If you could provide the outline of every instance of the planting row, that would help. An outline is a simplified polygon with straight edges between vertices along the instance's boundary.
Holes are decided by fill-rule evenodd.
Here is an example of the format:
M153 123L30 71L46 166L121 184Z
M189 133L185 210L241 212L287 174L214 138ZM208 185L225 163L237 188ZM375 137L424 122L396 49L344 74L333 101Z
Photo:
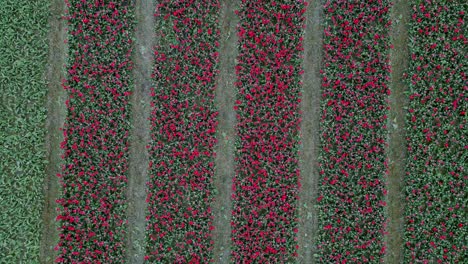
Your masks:
M57 201L59 205L60 237L56 262L62 263L111 263L124 261L124 235L126 223L125 213L126 205L125 190L127 179L126 173L128 165L128 133L130 124L128 120L132 65L130 60L132 43L133 21L132 6L123 1L116 2L100 0L92 1L71 0L66 2L68 7L69 58L67 68L68 76L63 86L67 90L69 98L66 102L68 113L63 129L64 139L62 144L64 164L60 179L62 187L62 195Z
M387 124L390 70L389 55L390 0L349 1L327 0L324 4L323 66L321 72L321 105L318 191L317 195L318 227L316 259L320 263L382 262L386 251L385 238L386 234ZM237 28L239 54L236 61L237 93L234 110L236 114L235 173L232 185L232 236L231 261L237 263L297 262L298 194L301 182L298 161L303 41L306 1L253 1L241 0L237 14L240 20ZM149 174L147 185L146 261L153 263L205 263L213 261L213 216L211 209L215 190L213 185L217 119L214 103L218 65L220 0L186 1L161 0L155 9L157 45L154 49L155 61L151 94L151 132ZM66 102L68 112L63 131L64 164L60 179L63 188L59 203L60 238L56 262L87 263L125 262L126 199L129 117L132 63L133 1L68 0L69 39L68 76L63 85L70 97ZM466 253L466 145L466 109L467 103L465 13L468 6L460 1L414 1L410 34L411 61L407 77L409 88L407 123L408 158L406 171L405 262L460 262ZM13 188L20 175L34 191L8 201L24 216L26 208L33 207L31 217L38 218L37 199L42 181L37 180L42 167L38 165L32 172L22 168L26 161L38 162L19 146L20 139L11 135L44 121L43 109L32 104L15 116L19 131L0 131L6 149L17 148L11 155L1 152L10 165L15 160L17 167L0 172L10 176L0 188ZM21 236L38 238L39 222L32 225L9 224L13 227L1 241L13 241L13 247L36 251L38 239L32 239L29 245ZM25 97L43 100L42 83L37 81ZM25 137L37 146L44 131L36 129ZM21 96L23 91L11 86L13 96ZM41 65L44 53L38 52L36 65ZM0 249L9 250L10 245L0 241ZM7 259L18 260L22 257L16 252ZM6 112L23 108L7 105ZM25 65L17 60L12 69Z
M43 207L43 184L46 155L44 146L46 113L45 107L47 90L47 84L44 77L47 63L48 42L47 38L49 10L49 1L45 0L32 1L26 0L2 0L0 6L0 88L1 92L0 107L0 254L0 263L38 262L40 242L43 226L41 220L41 215Z
M236 13L240 20L237 30L239 39L238 47L239 51L236 68L237 80L236 85L238 93L235 108L237 119L236 131L237 135L235 143L236 150L235 157L236 166L233 184L232 241L232 261L236 263L278 263L295 261L297 247L296 236L298 223L297 212L299 181L298 155L300 114L299 109L300 100L302 41L306 1L242 1Z
M146 260L153 263L208 263L213 258L212 254L213 242L211 234L213 229L213 216L211 209L214 193L213 183L214 169L214 147L217 141L214 135L217 124L217 112L213 102L215 94L218 57L219 36L218 19L220 4L218 0L187 1L177 1L165 0L158 3L156 9L156 31L159 43L155 49L155 66L152 77L154 86L151 96L151 143L149 147L150 159L150 175L147 200L148 206Z
M412 14L410 28L410 44L411 60L407 76L409 91L409 102L406 127L408 150L408 156L405 182L406 188L405 235L405 263L462 263L466 258L467 247L466 238L468 231L466 223L467 181L466 163L468 159L467 148L466 127L467 123L466 112L468 104L467 91L467 56L466 15L468 4L464 1L412 1Z
M318 210L317 261L322 263L371 262L381 262L386 250L384 240L386 224L386 192L385 184L387 172L387 160L385 152L387 145L387 120L389 88L389 51L390 1L355 1L329 0L323 5L324 19L322 85L319 164L320 175L318 183L318 193L317 204Z

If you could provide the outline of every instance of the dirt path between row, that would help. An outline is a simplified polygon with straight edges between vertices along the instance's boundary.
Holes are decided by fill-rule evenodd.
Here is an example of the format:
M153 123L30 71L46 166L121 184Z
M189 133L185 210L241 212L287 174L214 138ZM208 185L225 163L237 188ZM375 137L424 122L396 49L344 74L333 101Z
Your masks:
M388 249L385 263L402 263L403 259L404 209L404 183L406 152L405 131L404 132L405 118L405 113L404 106L407 105L407 99L404 93L406 86L402 79L404 71L407 69L409 57L408 42L408 25L410 17L410 6L407 0L396 0L392 8L391 15L392 23L391 40L394 47L390 52L390 61L392 69L390 88L392 92L390 96L389 132L389 164L388 187L388 213L389 221L387 241L388 245Z
M315 0L310 0L305 14L306 20L306 25L303 46L304 44L304 54L303 67L304 71L301 107L302 112L301 135L300 169L301 173L301 185L299 205L298 209L299 217L298 243L299 247L298 252L299 257L298 259L299 263L309 264L314 262L313 256L316 250L315 241L314 242L317 225L317 213L314 207L317 194L317 182L319 178L317 161L319 146L320 100L321 81L320 80L320 70L322 62L322 6L321 1Z
M126 243L126 255L127 263L139 264L144 262L145 250L146 216L147 203L146 202L146 183L148 180L148 173L149 155L146 147L150 141L150 123L149 119L151 110L150 105L150 90L152 85L151 78L153 63L153 49L155 41L154 26L154 20L155 0L137 0L135 8L136 26L135 25L136 35L135 33L136 41L133 53L134 71L134 88L131 100L132 107L131 112L131 118L132 128L130 134L129 170L127 192L127 199L128 203L127 214L128 223Z
M237 44L238 40L236 27L239 21L238 16L233 12L237 7L237 1L222 1L221 11L219 17L221 28L219 62L219 71L215 102L216 107L219 112L218 119L218 125L216 135L218 142L216 149L214 185L217 191L213 206L214 224L215 228L213 232L214 248L214 259L216 263L229 263L231 246L231 225L230 227L232 204L231 200L232 186L232 179L234 176L234 144L236 116L233 109L236 93L236 89L234 83L236 80L235 63L238 53Z
M42 218L44 228L41 241L40 258L40 263L52 263L56 255L54 248L57 244L59 235L58 226L55 220L57 216L56 205L56 200L59 196L60 192L60 188L59 179L56 175L61 172L61 166L62 162L60 145L63 140L63 134L60 128L62 128L66 117L66 108L65 103L67 96L66 92L62 86L62 81L65 76L64 66L66 62L67 46L65 43L66 37L66 22L62 17L65 13L66 6L64 0L53 0L51 4L51 15L49 19L49 53L47 73L48 86L46 132L45 144L47 161L44 183L44 189L45 201Z

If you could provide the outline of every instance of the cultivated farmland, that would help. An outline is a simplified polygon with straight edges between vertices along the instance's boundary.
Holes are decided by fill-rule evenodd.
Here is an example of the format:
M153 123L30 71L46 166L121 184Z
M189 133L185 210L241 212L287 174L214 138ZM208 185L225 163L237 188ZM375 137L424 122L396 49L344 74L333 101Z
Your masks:
M17 1L0 1L0 84L2 95L0 110L0 263L397 263L465 263L468 258L467 187L468 142L467 137L467 2L460 0L255 0L87 0Z

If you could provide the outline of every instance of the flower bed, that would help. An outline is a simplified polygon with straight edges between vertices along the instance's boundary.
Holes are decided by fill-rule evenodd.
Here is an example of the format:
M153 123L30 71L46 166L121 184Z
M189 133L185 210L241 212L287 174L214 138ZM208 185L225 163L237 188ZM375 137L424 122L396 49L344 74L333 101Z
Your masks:
M468 6L464 1L412 1L413 7L410 29L410 48L411 58L407 79L409 86L409 103L407 115L407 134L408 154L406 179L405 244L405 263L463 263L466 258L467 247L466 238L468 234L466 208L467 195L466 197L467 180L466 163L468 159L466 131L467 91L467 57L466 14Z
M214 173L214 145L218 142L214 136L217 123L217 112L214 105L214 100L218 67L219 28L217 19L220 8L219 0L191 1L177 1L165 0L158 3L155 14L158 39L159 43L155 49L155 67L153 77L151 124L150 163L150 179L148 183L147 247L145 259L152 263L209 263L212 259L212 244L213 216L211 210L214 192L212 180Z
M100 0L93 1L67 0L69 28L69 56L67 70L68 76L64 85L70 98L66 101L68 112L63 131L64 167L60 177L63 188L62 195L57 201L60 207L60 212L57 218L60 223L60 239L57 248L59 255L55 262L64 263L122 263L124 259L124 235L126 223L125 217L126 200L125 193L128 163L129 99L132 84L131 79L132 64L130 60L132 49L133 14L132 7L127 1L112 2Z
M317 241L317 261L325 263L352 263L381 262L386 250L384 239L387 220L385 212L386 198L385 180L388 171L386 154L387 140L387 120L390 72L389 59L390 40L389 35L390 18L389 17L390 1L361 1L329 0L324 3L324 59L322 69L322 90L320 131L321 147L319 151L319 163L320 177L317 203L319 227Z
M240 19L238 27L239 47L238 62L236 68L237 80L236 84L238 92L235 107L238 122L236 126L236 173L233 181L232 242L233 240L232 261L236 263L281 263L295 260L297 247L296 236L298 223L297 212L299 181L298 155L300 114L299 108L300 98L302 46L305 9L307 5L305 1L242 1L240 7L236 12Z

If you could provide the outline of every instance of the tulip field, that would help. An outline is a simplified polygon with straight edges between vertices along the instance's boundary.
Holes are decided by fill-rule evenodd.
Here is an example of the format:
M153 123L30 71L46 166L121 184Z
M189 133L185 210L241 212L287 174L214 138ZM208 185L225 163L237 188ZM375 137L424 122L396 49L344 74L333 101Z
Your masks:
M197 1L191 5L182 1L178 4L168 0L158 2L155 14L158 23L154 26L161 42L155 48L155 63L152 78L154 86L151 92L151 142L149 150L150 156L150 179L148 184L147 247L145 260L155 263L208 263L212 257L212 243L213 217L211 206L213 199L214 147L216 143L215 133L217 122L217 112L213 103L218 63L219 30L216 21L220 6L218 1L214 0Z
M58 0L44 1L4 0L0 2L0 85L1 91L0 118L0 263L435 263L464 263L468 260L467 167L468 50L467 23L468 2L460 0L229 0Z
M443 4L434 1L422 2L412 6L410 33L413 37L410 42L411 61L407 75L409 101L406 128L408 147L408 157L405 180L406 186L405 191L407 204L405 212L405 262L462 263L467 260L468 253L467 232L467 178L468 148L467 127L468 83L467 79L468 39L466 27L468 4L454 1Z
M69 55L67 68L68 74L63 86L68 92L68 98L65 102L68 111L63 131L64 139L62 146L64 153L63 171L59 176L62 187L62 195L57 201L59 208L57 219L60 223L60 240L57 246L58 256L55 262L66 263L71 261L94 263L123 262L124 243L126 223L125 219L126 201L125 193L128 163L129 100L132 84L131 75L132 63L130 59L132 51L132 36L133 18L132 9L121 3L98 1L91 2L81 1L71 1L67 3L68 9L67 18L69 22Z
M320 175L317 200L319 224L317 242L318 250L317 254L321 263L341 263L347 260L353 262L381 262L386 250L384 240L386 221L386 194L385 179L388 171L385 151L388 145L387 134L388 98L391 92L389 88L389 75L390 71L389 58L390 41L388 31L391 24L389 19L390 1L363 1L359 3L352 1L328 1L324 6L324 65L322 71L322 92L320 138L321 146L319 152Z
M47 88L43 73L47 66L47 15L49 7L48 1L44 0L32 2L28 0L1 0L0 5L0 89L2 93L0 104L0 205L1 209L0 218L0 263L17 263L28 260L34 263L38 261L41 237L43 226L41 219L46 151L44 147L46 130L44 126L46 119L46 110L45 103L47 95Z
M240 19L238 30L239 44L238 63L236 67L237 80L236 85L238 93L234 108L237 116L236 135L236 174L233 181L232 239L233 245L232 257L235 263L278 263L291 262L297 254L296 249L297 218L296 209L298 197L299 182L298 157L297 152L299 144L298 132L300 120L299 105L300 77L303 72L299 64L302 48L302 33L304 22L305 3L301 1L289 4L270 3L270 1L243 1L238 12Z

